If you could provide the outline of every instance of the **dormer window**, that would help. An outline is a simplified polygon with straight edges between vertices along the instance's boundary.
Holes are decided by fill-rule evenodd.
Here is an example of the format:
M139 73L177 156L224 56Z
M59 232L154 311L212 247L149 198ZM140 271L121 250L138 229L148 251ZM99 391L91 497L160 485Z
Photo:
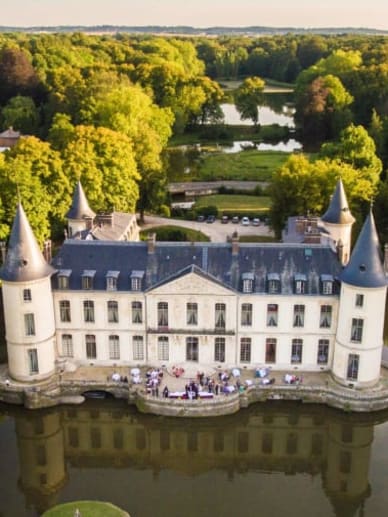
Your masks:
M142 287L142 282L144 275L144 271L137 271L133 270L131 274L130 280L131 284L131 290L134 291L141 291Z
M302 274L296 274L294 278L295 292L295 294L303 294L306 292L307 282L306 276Z
M249 293L253 292L254 278L254 274L252 273L244 273L242 276L242 281L243 293Z
M58 280L58 289L60 289L64 290L69 289L69 282L72 271L73 270L59 270L57 278Z
M267 277L268 289L268 293L271 294L275 294L280 293L280 278L279 274L275 273L269 273Z
M321 275L322 294L326 295L330 295L333 294L333 287L334 279L332 275Z
M83 274L82 275L82 289L86 290L90 290L93 289L94 279L94 278L96 271L94 270L84 270Z
M117 289L118 278L120 273L119 271L108 271L106 275L106 289L109 291L116 291Z

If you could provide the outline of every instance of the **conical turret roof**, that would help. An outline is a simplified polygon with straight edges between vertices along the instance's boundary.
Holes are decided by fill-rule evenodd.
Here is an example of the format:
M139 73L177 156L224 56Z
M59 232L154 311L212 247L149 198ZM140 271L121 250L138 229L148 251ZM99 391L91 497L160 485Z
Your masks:
M324 215L320 218L324 222L335 224L352 224L355 220L350 211L342 181L340 178L337 183L336 188L328 208Z
M80 181L78 181L73 197L72 204L70 209L66 215L67 219L75 219L94 218L95 214L89 206L88 202Z
M3 266L0 271L0 278L6 281L11 281L20 282L36 280L52 275L55 271L45 260L36 240L23 208L19 202L17 209L10 236L6 258Z
M379 242L372 211L370 211L358 238L349 262L340 275L341 282L342 281L355 286L371 288L382 287L386 286L387 282L384 271L382 262Z

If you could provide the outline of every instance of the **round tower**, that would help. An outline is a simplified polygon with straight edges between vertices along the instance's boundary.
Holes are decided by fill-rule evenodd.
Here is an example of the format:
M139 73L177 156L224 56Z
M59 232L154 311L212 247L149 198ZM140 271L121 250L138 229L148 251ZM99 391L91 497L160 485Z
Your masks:
M326 212L321 218L321 220L336 245L339 252L341 262L344 266L348 263L350 255L351 243L351 234L352 226L355 220L350 211L347 200L342 181L340 178L337 183L335 191L333 195L329 206Z
M68 234L70 238L74 238L78 235L87 230L91 229L93 220L96 214L90 208L85 194L80 181L78 181L73 197L71 208L67 213L66 216L68 220Z
M9 373L12 378L19 381L29 382L49 378L55 371L55 325L53 299L51 289L51 276L55 271L45 260L40 250L21 204L19 203L10 236L5 262L0 272L2 287Z
M380 248L372 212L370 212L360 233L349 262L340 275L341 288L337 329L333 360L332 375L339 383L362 388L372 386L379 382L383 339L386 291L387 283L380 255Z

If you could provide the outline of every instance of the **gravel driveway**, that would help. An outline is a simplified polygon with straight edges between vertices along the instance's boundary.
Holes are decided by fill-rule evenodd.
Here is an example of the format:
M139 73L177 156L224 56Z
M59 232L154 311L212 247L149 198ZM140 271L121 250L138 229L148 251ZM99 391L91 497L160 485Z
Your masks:
M245 235L257 235L275 237L271 229L266 225L262 224L259 226L245 226L240 223L234 224L230 221L226 224L222 224L218 219L213 223L209 224L205 222L189 221L178 219L165 218L146 215L145 218L145 224L140 225L141 230L149 229L153 227L168 225L178 226L192 229L200 231L209 237L212 242L226 242L228 236L231 237L233 232L237 231L240 236Z

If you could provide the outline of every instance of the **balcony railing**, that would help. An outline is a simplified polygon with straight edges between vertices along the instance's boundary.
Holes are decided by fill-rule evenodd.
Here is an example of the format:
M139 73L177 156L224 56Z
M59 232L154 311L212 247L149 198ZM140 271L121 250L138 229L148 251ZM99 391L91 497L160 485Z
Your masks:
M156 328L152 327L148 327L147 332L151 334L176 334L199 335L229 335L231 336L236 334L236 330L228 330L224 328L193 328L192 326L189 328L175 328L169 327L161 326Z

